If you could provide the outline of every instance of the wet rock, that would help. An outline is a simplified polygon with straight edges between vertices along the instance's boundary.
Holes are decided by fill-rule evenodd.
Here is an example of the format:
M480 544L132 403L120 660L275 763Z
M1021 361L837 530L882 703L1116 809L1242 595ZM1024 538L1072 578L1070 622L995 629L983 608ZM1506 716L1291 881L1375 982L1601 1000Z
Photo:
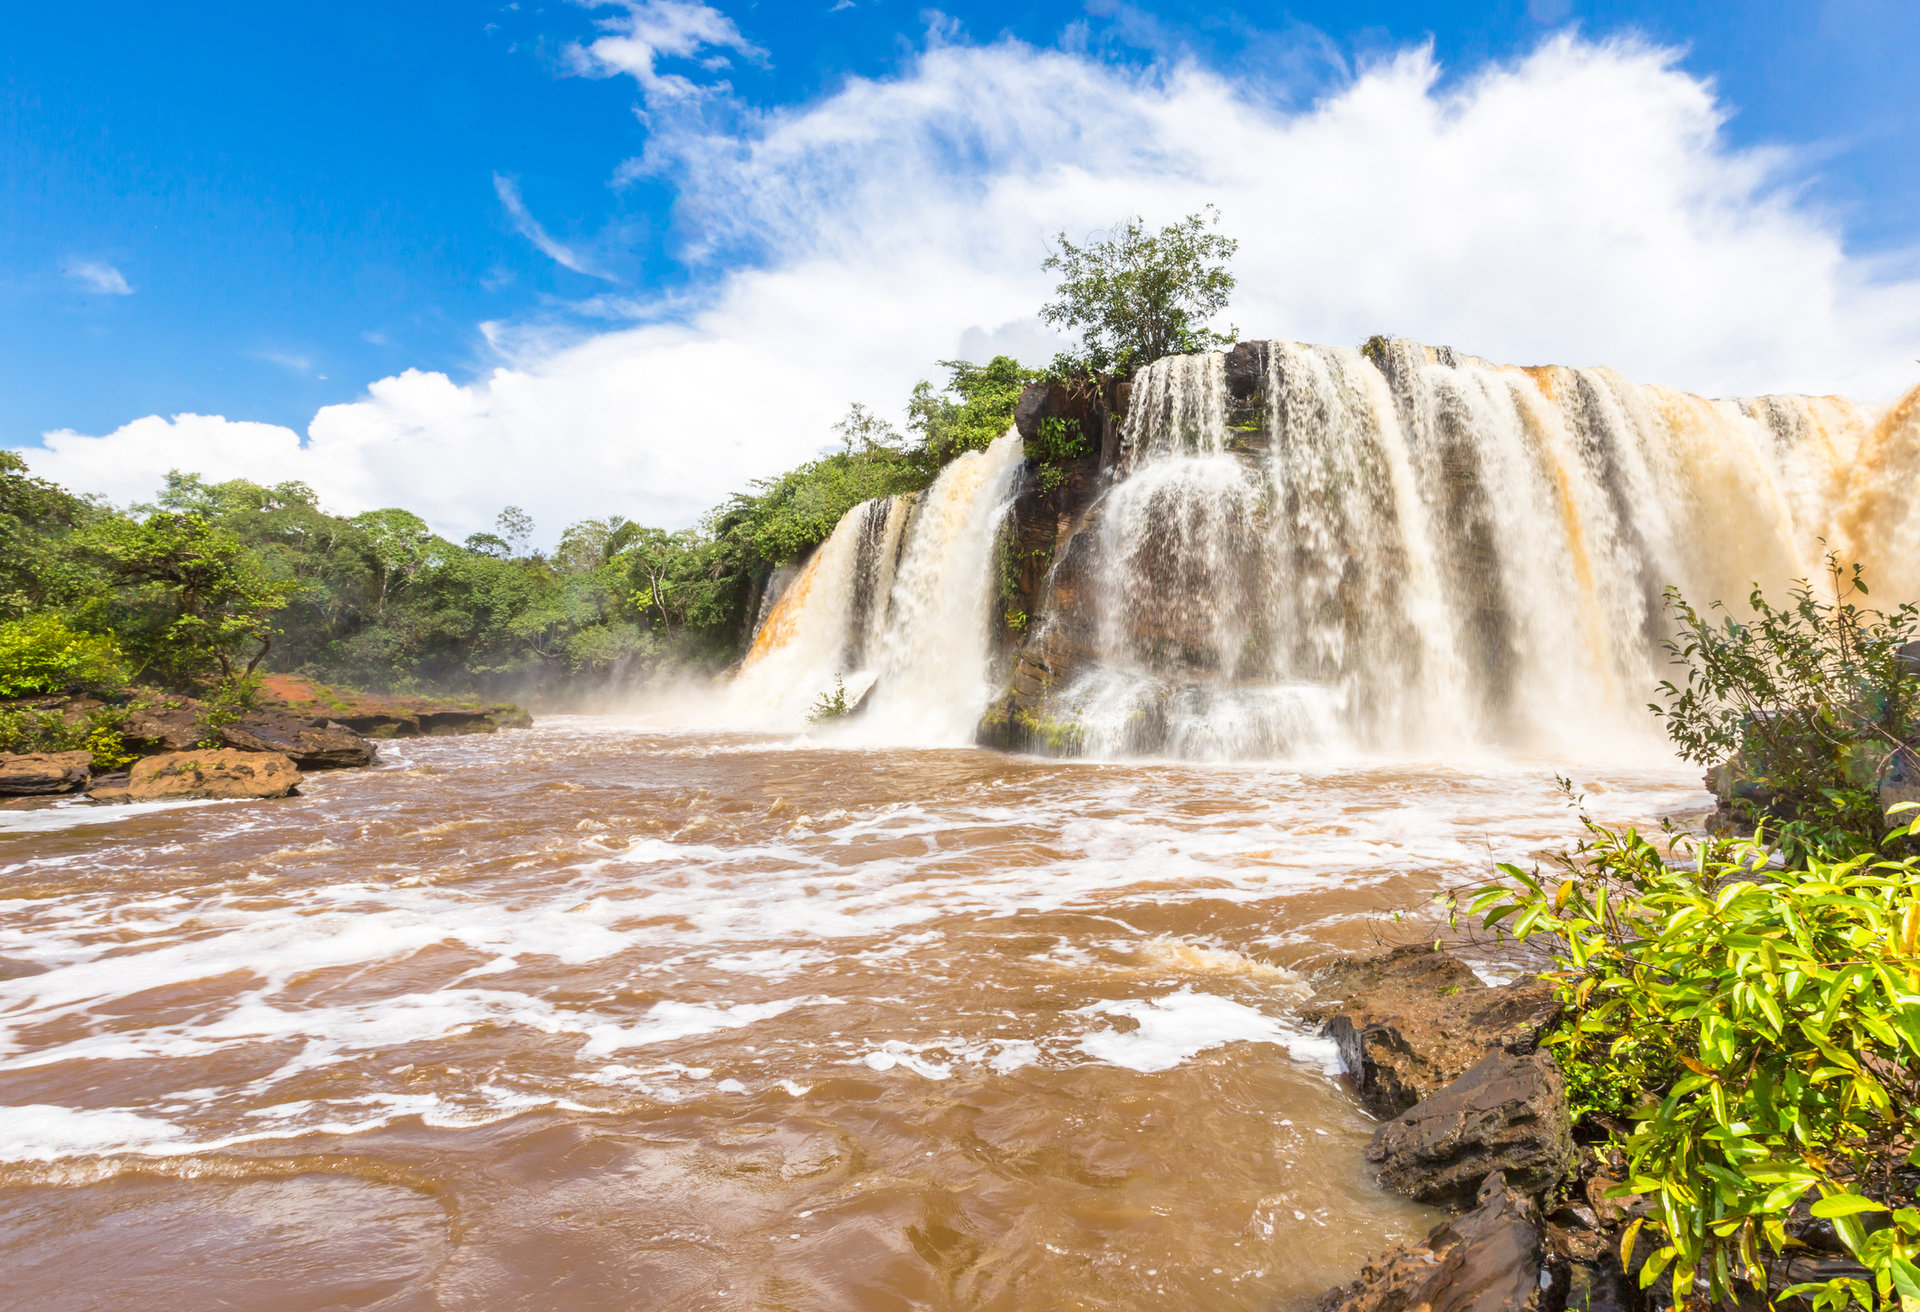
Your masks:
M1564 1274L1564 1307L1567 1312L1632 1312L1639 1304L1635 1289L1620 1266L1616 1253L1607 1252L1592 1260L1569 1263Z
M128 800L127 789L131 779L130 771L116 771L94 776L86 791L89 798L102 802L119 802Z
M161 754L138 761L130 773L125 800L142 801L214 798L274 798L289 795L299 783L299 771L291 760L279 753L217 749Z
M1321 972L1303 1018L1322 1025L1338 1046L1361 1103L1377 1117L1393 1117L1437 1092L1492 1051L1528 1054L1560 1010L1552 986L1534 978L1490 989L1460 960L1423 944L1401 947L1381 956L1343 959Z
M85 787L91 775L93 758L90 752L82 750L56 753L0 754L0 795L11 796L51 795L75 792Z
M1357 1281L1323 1295L1314 1305L1314 1312L1533 1312L1543 1304L1541 1225L1536 1207L1496 1172L1481 1183L1472 1212L1436 1227L1425 1240L1368 1263Z
M1537 1051L1524 1056L1495 1051L1440 1091L1378 1128L1367 1150L1367 1159L1379 1167L1382 1187L1428 1203L1451 1205L1463 1202L1489 1173L1500 1171L1518 1188L1531 1192L1545 1189L1570 1173L1575 1161L1563 1076L1549 1053Z
M123 739L131 750L145 752L180 752L193 748L206 734L203 718L204 706L191 697L142 694L129 705L127 717L121 729Z
M270 711L250 714L240 721L223 729L220 737L227 746L244 751L275 752L288 757L302 770L362 767L373 762L376 750L369 740L345 726L327 719L303 720L292 715Z

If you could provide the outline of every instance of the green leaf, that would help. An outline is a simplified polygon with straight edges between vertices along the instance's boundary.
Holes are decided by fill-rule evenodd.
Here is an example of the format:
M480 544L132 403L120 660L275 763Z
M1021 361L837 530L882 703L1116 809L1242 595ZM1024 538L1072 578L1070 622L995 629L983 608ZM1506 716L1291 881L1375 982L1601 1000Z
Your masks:
M1893 1284L1903 1299L1920 1300L1920 1268L1906 1258L1894 1257L1889 1264Z
M1845 1217L1868 1212L1884 1212L1888 1210L1885 1206L1870 1199L1851 1193L1829 1195L1812 1204L1810 1211L1813 1216L1825 1219Z
M1649 1288L1673 1260L1677 1254L1677 1250L1671 1245L1660 1249L1650 1256L1639 1273L1639 1288L1644 1289Z

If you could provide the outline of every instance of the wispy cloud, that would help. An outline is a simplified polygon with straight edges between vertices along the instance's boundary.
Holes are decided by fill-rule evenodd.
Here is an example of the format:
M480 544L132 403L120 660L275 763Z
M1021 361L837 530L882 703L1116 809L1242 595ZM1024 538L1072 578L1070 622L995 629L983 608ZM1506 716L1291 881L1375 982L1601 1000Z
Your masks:
M120 270L103 262L87 260L71 259L63 262L62 269L64 274L90 293L104 295L131 295L134 290Z
M607 34L583 46L574 46L568 51L578 71L597 76L630 75L639 83L649 104L690 100L731 90L725 81L701 85L680 74L661 72L658 65L662 58L695 59L704 51L732 51L752 59L764 59L767 53L746 38L728 15L698 0L621 0L622 14L600 22ZM700 66L711 72L729 66L723 55L699 60Z
M259 350L248 353L255 359L276 365L291 372L304 375L312 370L312 362L308 357L291 353L268 350Z
M509 177L496 173L493 178L495 190L516 229L544 254L564 267L585 275L609 281L618 281L613 276L596 268L575 250L553 238L530 213L521 197L517 183Z

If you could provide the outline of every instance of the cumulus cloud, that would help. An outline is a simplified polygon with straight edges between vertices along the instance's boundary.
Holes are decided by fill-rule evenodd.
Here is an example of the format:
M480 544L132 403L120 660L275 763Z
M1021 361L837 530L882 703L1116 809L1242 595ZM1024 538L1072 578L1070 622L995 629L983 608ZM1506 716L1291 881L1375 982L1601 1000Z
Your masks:
M89 293L105 295L130 295L134 290L121 271L109 264L87 260L69 260L63 263L62 272Z
M1885 401L1913 381L1920 344L1920 286L1846 254L1838 226L1803 199L1786 153L1730 149L1713 87L1679 69L1673 51L1558 35L1527 56L1446 84L1424 48L1370 67L1305 109L1189 62L1136 69L1011 42L980 46L936 43L896 77L852 80L819 102L760 115L730 133L691 120L655 131L649 165L675 184L700 290L672 303L631 307L646 321L564 341L526 323L494 332L503 364L470 384L414 371L373 383L364 399L320 410L296 453L283 428L248 449L206 439L207 418L146 419L101 438L53 434L35 472L124 500L150 492L157 472L174 465L221 477L266 465L307 480L342 510L403 502L455 537L486 525L504 502L527 506L546 529L609 511L679 525L735 489L817 452L850 400L893 411L937 359L1005 351L1043 362L1058 343L1033 315L1051 288L1038 266L1052 233L1083 235L1136 212L1157 225L1216 202L1239 247L1240 291L1228 317L1246 334L1351 344L1386 331L1517 363L1611 364L1633 377L1717 395L1803 389ZM647 27L635 17L628 37L656 53L629 57L637 79L658 53L731 43L729 30ZM630 5L653 20L703 5Z
M169 419L154 415L140 418L103 437L87 437L66 429L44 434L46 453L26 452L35 472L52 476L79 490L104 492L122 503L149 497L161 487L168 470L202 471L216 478L245 478L267 484L309 477L313 463L298 434L283 426L182 412Z

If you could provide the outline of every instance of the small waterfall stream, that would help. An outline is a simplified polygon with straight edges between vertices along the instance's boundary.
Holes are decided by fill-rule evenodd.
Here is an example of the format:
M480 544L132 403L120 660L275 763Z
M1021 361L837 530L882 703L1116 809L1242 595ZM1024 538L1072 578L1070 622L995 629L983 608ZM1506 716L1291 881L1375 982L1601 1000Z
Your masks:
M924 494L874 499L850 510L773 605L728 693L733 707L760 725L798 727L821 697L839 686L850 702L861 702L862 730L890 742L967 744L993 690L988 680L992 549L1024 453L1018 434L1008 432L983 451L968 452L949 464Z

